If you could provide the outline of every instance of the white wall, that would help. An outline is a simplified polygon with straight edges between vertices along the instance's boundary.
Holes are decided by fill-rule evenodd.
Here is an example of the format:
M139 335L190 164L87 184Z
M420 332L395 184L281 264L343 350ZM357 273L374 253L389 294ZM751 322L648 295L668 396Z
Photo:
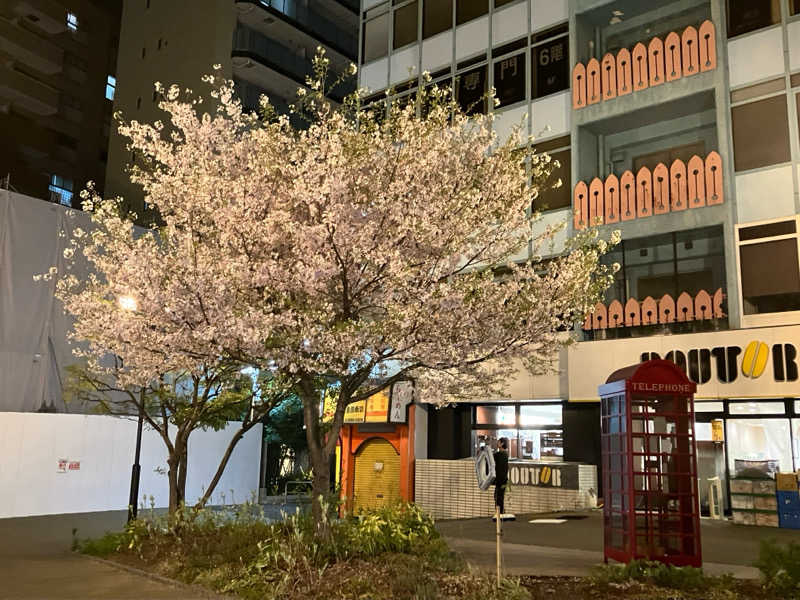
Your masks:
M136 419L94 415L17 413L0 413L0 518L53 514L117 510L127 509L137 426ZM212 497L213 504L229 503L247 501L258 489L262 427L259 423L238 444ZM190 438L186 496L187 503L196 502L212 477L237 423L231 423L224 431L195 431ZM145 426L142 443L140 495L154 496L156 507L166 507L168 503L166 448L157 433ZM80 469L59 473L57 467L59 458L80 462Z
M730 80L730 87L734 88L745 84L784 74L783 48L782 29L779 25L753 33L740 36L728 43L728 53Z

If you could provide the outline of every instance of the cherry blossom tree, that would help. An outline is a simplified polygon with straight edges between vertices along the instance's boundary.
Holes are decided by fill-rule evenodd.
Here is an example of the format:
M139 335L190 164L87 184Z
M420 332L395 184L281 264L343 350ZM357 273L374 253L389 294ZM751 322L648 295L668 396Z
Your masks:
M300 94L296 109L310 119L307 130L294 131L285 117L276 117L263 97L261 117L243 110L230 82L217 83L211 76L213 106L173 85L160 105L169 122L124 124L120 129L141 161L130 173L162 220L158 235L135 236L129 222L115 214L115 201L91 200L104 234L92 238L88 255L106 279L91 282L89 299L65 290L68 310L78 317L78 336L103 340L97 347L126 357L124 381L140 384L154 380L173 361L189 370L220 360L259 365L280 374L302 400L313 479L313 513L323 523L322 497L328 490L328 467L348 406L401 379L413 378L421 398L440 404L497 395L522 364L531 374L551 371L559 349L570 341L570 332L610 283L611 270L599 264L606 245L593 230L569 241L564 248L554 246L559 227L545 227L531 207L535 196L548 185L553 162L516 129L506 141L496 138L492 116L465 116L444 90L432 87L407 104L361 106L362 90L335 107L325 97L327 58L317 55L317 75ZM321 389L336 386L336 406L330 423L320 422ZM133 294L146 310L123 316L111 299L123 294ZM84 299L97 308L83 308Z

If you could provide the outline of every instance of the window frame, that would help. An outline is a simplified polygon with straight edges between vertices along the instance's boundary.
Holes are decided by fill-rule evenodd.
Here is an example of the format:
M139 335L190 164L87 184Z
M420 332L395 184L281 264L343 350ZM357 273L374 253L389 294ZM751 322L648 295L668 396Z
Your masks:
M737 290L740 312L740 320L742 328L782 325L789 325L800 324L800 310L768 313L744 314L744 307L740 247L744 245L751 245L788 239L795 239L797 245L798 259L797 269L800 276L800 215L795 215L790 217L776 218L766 220L734 224L735 239L735 252L737 275ZM795 221L795 233L744 240L740 240L740 229L762 225L766 225L788 221Z
M116 86L117 81L115 76L110 73L107 77L105 92L105 99L110 101L113 103L115 98ZM109 97L109 89L111 93Z
M530 69L530 81L529 86L531 102L539 101L570 90L571 84L571 72L569 50L569 37L570 33L568 20L542 29L537 32L532 32L528 46ZM562 38L566 38L567 44L567 54L565 62L567 71L566 78L566 87L540 96L534 96L534 86L537 79L535 70L537 65L534 59L537 48ZM566 26L566 30L538 40L534 41L535 37L546 33L551 30L556 30L564 27Z

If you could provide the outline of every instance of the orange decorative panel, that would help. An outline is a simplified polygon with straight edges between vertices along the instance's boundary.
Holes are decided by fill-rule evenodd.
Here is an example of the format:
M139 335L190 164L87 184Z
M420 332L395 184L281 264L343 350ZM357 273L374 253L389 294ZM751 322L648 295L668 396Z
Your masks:
M600 102L602 99L601 93L600 72L600 65L597 59L593 58L587 63L586 70L587 92L587 104L589 105Z
M694 316L693 310L694 306L693 300L687 292L682 292L678 298L676 305L676 309L677 321L682 322L693 320Z
M586 104L586 71L585 66L581 63L577 63L573 69L572 76L572 89L573 109L583 108Z
M699 47L699 66L701 72L707 71L715 69L717 64L715 30L713 23L709 20L705 20L700 26L698 39Z
M598 302L595 307L593 313L593 329L606 329L608 325L608 319L607 310L604 304L600 302Z
M574 229L579 230L584 229L588 223L589 212L588 197L589 192L588 187L585 182L581 181L576 186L574 192Z
M623 311L623 307L620 301L614 300L609 304L608 311L608 327L619 327L624 325L625 321Z
M619 96L631 93L633 90L633 83L631 55L628 49L624 48L617 53L616 63L617 79L617 95Z
M675 301L669 294L665 294L658 302L658 321L663 324L675 322L676 316Z
M657 323L658 319L658 308L656 302L652 297L648 296L642 303L641 308L641 321L643 325L648 325Z
M685 210L688 206L687 199L687 178L686 167L682 160L676 159L672 164L670 168L670 181L671 211Z
M589 188L589 223L592 227L602 223L604 214L603 198L604 190L604 182L599 178L595 177L592 181Z
M666 81L674 81L682 76L681 61L682 46L680 38L677 33L671 32L666 36L664 44L665 72Z
M704 320L711 319L713 311L711 297L705 290L701 290L695 295L694 308L695 319Z
M616 59L611 53L607 53L602 59L601 64L601 81L603 100L607 100L617 97L617 91Z
M722 318L726 315L723 310L723 303L724 297L723 292L720 287L714 294L712 301L713 310L713 314L714 318Z
M684 77L699 73L699 59L698 36L697 30L693 27L689 25L684 31L681 37L682 41L682 69Z
M630 298L625 305L625 325L629 327L633 326L637 326L641 324L641 315L639 302L634 298Z
M688 193L689 207L693 208L705 206L706 202L705 168L703 160L699 156L695 155L689 161L687 169L688 185Z
M645 47L642 43L637 43L632 52L632 65L633 87L634 91L639 91L647 88L649 84L647 66L648 62L647 51Z
M648 59L649 81L649 85L652 86L663 84L665 80L664 65L664 44L660 38L655 37L648 43Z
M653 212L656 214L663 214L670 211L670 180L668 168L663 163L659 163L654 170L652 179L653 191Z
M636 186L634 176L632 172L629 170L624 172L620 179L620 214L623 221L631 220L636 218Z
M642 167L638 172L636 176L636 216L639 218L648 217L653 214L652 195L652 175L650 171L647 167Z
M604 217L605 224L618 222L620 218L620 198L619 181L615 174L611 174L606 178L604 188L604 205L605 210Z
M705 165L706 201L708 205L714 205L723 203L724 197L722 178L722 163L720 155L717 152L713 151L706 156Z
M593 327L593 317L592 313L587 313L584 320L583 327L582 325L583 330L591 330Z

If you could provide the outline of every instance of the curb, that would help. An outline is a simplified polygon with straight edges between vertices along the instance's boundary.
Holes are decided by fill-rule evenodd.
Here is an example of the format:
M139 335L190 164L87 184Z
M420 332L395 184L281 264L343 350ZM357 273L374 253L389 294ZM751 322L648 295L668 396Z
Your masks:
M222 595L197 585L189 584L154 573L111 560L106 559L86 554L75 552L74 554L83 558L143 577L159 583L178 588L192 593L191 598L197 598L207 600L237 600L236 596Z

